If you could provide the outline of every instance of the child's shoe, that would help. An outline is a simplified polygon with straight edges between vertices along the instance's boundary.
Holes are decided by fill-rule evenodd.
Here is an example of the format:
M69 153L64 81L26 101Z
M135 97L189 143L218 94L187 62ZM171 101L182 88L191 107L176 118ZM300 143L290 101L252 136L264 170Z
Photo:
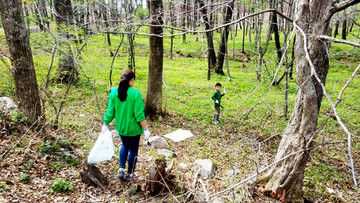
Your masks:
M215 125L217 125L219 122L220 121L215 121Z
M125 175L124 169L122 168L121 167L118 171L118 178L123 178Z

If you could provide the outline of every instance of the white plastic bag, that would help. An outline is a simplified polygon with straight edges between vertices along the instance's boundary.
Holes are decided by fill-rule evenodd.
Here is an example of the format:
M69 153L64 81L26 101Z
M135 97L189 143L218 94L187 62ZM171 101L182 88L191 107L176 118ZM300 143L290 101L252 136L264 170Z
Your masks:
M89 154L88 159L88 163L95 163L100 162L106 160L111 160L111 159L114 154L114 150L112 136L110 131L108 130L103 133L100 133L100 134Z

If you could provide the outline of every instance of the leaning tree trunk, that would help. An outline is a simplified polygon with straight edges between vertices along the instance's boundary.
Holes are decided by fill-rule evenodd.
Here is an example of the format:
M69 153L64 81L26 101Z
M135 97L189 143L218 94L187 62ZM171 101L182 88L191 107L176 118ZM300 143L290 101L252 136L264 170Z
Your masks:
M146 116L153 120L158 119L162 112L162 88L163 66L163 38L155 35L163 35L163 30L161 26L163 23L163 7L162 0L153 0L149 2L150 13L151 19L151 24L155 26L150 26L150 33L151 35L149 41L150 52L149 55L149 61L148 84L147 93L145 107L145 112Z
M318 115L323 94L323 91L320 85L313 75L304 50L304 39L302 33L297 29L296 36L295 53L297 76L300 86L296 95L294 108L289 121L286 127L275 158L275 162L278 161L264 176L258 178L258 192L266 195L284 202L303 202L302 191L304 172L309 158L310 148L312 146L313 134L315 132L318 119ZM337 12L346 8L339 6L335 7L331 1L315 0L309 2L308 0L299 0L296 4L295 13L296 23L306 34L308 52L316 73L324 85L329 66L328 49L330 44L326 44L321 40L316 38L320 35L327 35L331 34L329 25L332 15ZM347 3L347 7L360 1L360 0L354 0ZM284 157L291 156L288 158Z
M223 31L220 45L218 53L218 60L217 65L215 71L215 73L224 75L223 68L224 61L225 57L226 51L227 42L229 33L230 25L226 25L228 26L225 26ZM231 21L234 7L234 0L232 0L227 4L226 9L226 13L224 23L225 24L229 23Z
M19 102L19 106L24 112L28 119L29 124L36 122L41 115L41 107L37 81L34 66L31 48L29 41L29 31L25 25L23 13L22 2L21 0L0 0L0 12L3 26L11 57L13 69L13 75L15 83L16 95Z

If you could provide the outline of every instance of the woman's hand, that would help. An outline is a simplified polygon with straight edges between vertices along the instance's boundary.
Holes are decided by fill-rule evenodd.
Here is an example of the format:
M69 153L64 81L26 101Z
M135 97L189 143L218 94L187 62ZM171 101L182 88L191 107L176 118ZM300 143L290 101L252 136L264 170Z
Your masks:
M104 124L103 123L102 129L102 133L106 133L104 132L109 131L108 125Z
M147 129L145 129L144 132L144 139L147 140L149 139L150 135L150 131Z

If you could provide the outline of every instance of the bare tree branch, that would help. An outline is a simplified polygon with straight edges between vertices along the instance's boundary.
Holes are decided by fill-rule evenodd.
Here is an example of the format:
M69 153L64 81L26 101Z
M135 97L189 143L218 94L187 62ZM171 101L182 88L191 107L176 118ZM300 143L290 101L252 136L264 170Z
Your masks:
M347 82L342 89L339 94L339 95L335 104L335 108L341 101L341 98L343 93L348 86L350 82L354 79L356 74L360 68L360 63L359 65L353 73L349 80ZM312 136L314 136L321 131L331 116L333 112L334 111L332 111L328 113L327 117L323 123L319 128L319 129L314 132Z
M329 11L333 14L340 11L344 10L349 7L354 5L360 2L360 0L346 0L344 1L343 1L339 3L334 5L334 7Z
M351 41L340 39L339 39L332 37L324 35L320 35L319 37L318 35L318 39L322 39L330 41L335 43L339 43L351 45L357 47L359 47L360 49L360 44L358 43L353 42Z
M123 34L135 34L145 36L149 36L166 37L170 37L177 36L189 33L197 33L199 34L208 32L212 32L214 31L230 25L236 24L248 18L256 16L265 13L269 12L273 12L279 15L287 20L291 22L293 22L293 20L284 14L279 11L275 9L267 9L258 12L247 15L234 21L232 21L226 24L223 24L217 27L204 31L196 31L183 29L170 26L162 25L140 24L142 25L140 26L157 26L161 27L170 28L176 30L183 31L180 33L169 35L160 35L143 33L133 32L127 32L109 31L105 30L101 33ZM140 25L138 24L133 24L136 25Z

